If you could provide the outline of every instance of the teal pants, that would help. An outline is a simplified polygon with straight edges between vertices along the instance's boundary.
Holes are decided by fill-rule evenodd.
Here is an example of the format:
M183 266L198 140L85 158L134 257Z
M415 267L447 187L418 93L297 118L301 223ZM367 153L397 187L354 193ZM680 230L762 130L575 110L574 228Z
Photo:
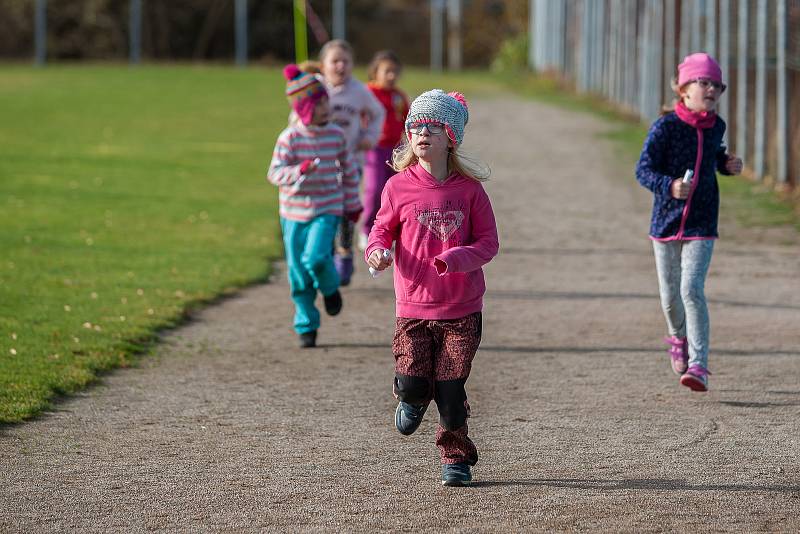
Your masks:
M339 278L333 262L332 251L335 236L341 217L333 215L321 215L307 222L301 222L280 218L287 263L291 297L295 305L294 329L299 334L317 330L320 325L320 313L314 305L318 290L325 296L333 294L339 288Z

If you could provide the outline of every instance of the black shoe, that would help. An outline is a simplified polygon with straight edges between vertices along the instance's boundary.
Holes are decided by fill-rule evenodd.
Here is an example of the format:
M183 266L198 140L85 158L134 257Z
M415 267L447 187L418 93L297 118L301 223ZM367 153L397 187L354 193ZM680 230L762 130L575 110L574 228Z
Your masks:
M343 305L343 301L340 293L337 289L333 294L324 297L324 304L326 312L329 316L334 316L339 314L341 310Z
M472 481L471 470L469 465L465 463L458 463L454 464L443 464L442 469L442 486L464 486L469 485Z
M398 431L404 435L412 435L420 425L427 409L428 405L415 405L400 401L397 407L395 417L395 424Z
M316 346L317 331L315 330L299 334L299 344L301 348L312 348Z

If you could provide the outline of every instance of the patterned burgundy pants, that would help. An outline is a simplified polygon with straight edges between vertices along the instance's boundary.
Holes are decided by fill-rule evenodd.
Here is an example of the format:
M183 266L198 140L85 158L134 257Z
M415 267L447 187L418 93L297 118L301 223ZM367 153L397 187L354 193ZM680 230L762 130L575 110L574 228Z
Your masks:
M436 435L436 442L443 464L466 463L474 466L478 459L476 447L468 436L469 406L464 386L470 372L472 362L481 340L482 316L480 311L462 318L451 320L429 320L405 318L397 318L393 346L396 363L393 392L398 399L411 404L421 405L435 400L440 417Z

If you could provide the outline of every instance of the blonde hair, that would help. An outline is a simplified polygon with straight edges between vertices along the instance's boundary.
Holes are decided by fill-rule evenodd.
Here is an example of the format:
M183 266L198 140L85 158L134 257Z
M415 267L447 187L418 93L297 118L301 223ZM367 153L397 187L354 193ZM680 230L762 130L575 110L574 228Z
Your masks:
M307 60L302 62L297 65L300 71L307 73L314 74L321 74L321 66L320 62L311 60Z
M455 172L466 177L480 182L487 181L491 174L491 168L485 163L479 160L466 156L458 151L458 146L454 146L448 150L447 170L449 175ZM400 172L418 162L418 157L414 154L412 146L404 136L404 142L393 150L392 155L391 168L397 172Z
M670 87L674 94L675 95L671 103L666 105L662 106L661 111L662 116L666 115L674 111L676 106L682 99L680 92L683 87L678 84L678 79L677 75L670 79Z
M354 62L355 59L354 50L350 43L342 39L334 39L325 43L322 47L319 54L319 61L324 62L326 55L334 49L340 49L346 52Z

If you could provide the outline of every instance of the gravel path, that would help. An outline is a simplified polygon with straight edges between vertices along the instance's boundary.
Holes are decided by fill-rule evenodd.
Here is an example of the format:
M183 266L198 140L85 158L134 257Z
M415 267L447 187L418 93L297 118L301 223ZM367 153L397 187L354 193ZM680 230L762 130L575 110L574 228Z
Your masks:
M487 184L500 224L501 254L488 266L483 341L467 386L473 411L470 429L481 454L473 488L441 488L432 410L415 436L401 437L392 426L395 403L390 392L393 363L389 348L393 327L391 276L370 280L363 266L346 295L342 316L324 319L318 350L299 351L289 326L291 306L284 274L203 311L190 325L165 335L163 344L137 368L112 372L97 386L58 405L56 410L25 425L0 428L0 532L175 531L690 531L799 531L800 525L800 266L797 237L789 233L741 232L725 222L707 285L712 322L711 393L695 394L678 385L660 341L664 332L650 242L645 238L651 197L633 181L632 163L601 135L610 127L594 117L510 99L474 101L466 146L494 166L494 179Z

